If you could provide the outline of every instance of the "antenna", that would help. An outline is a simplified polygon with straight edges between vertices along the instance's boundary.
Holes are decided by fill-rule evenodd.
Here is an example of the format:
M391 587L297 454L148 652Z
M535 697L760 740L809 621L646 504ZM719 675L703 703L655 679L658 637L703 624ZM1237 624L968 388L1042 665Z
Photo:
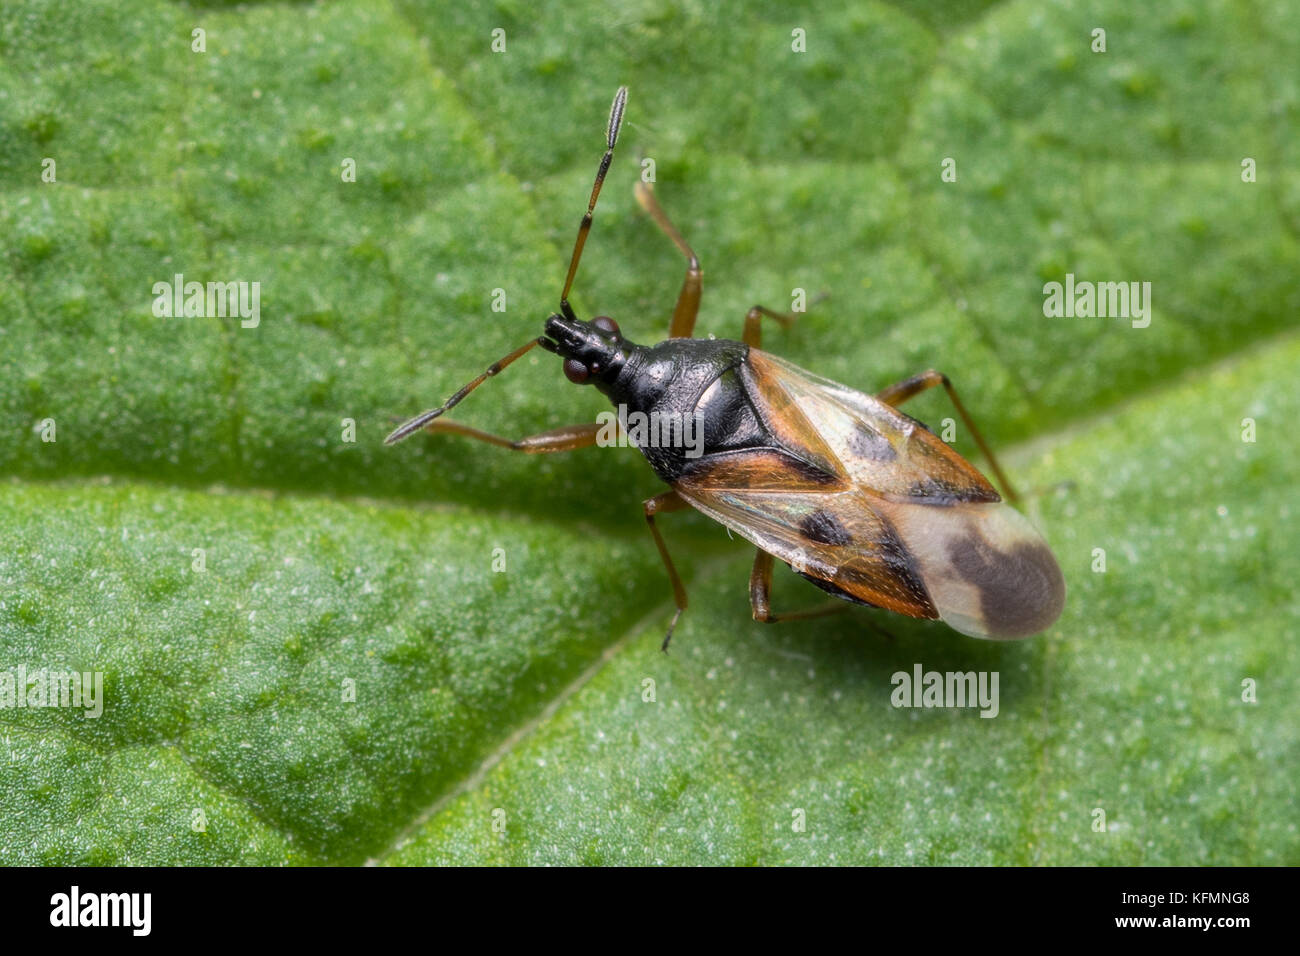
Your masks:
M565 317L572 320L575 316L568 300L585 243L591 228L594 211L603 182L612 160L626 105L628 92L626 86L620 86L612 102L607 131L607 148L601 161L591 193L587 209L579 227L560 301L561 310Z

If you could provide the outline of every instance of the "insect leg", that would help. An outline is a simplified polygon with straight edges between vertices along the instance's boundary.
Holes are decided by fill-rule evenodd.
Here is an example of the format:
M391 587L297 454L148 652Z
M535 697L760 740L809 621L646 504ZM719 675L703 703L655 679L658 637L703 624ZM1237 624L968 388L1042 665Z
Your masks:
M947 376L935 370L931 369L889 387L877 393L875 397L886 404L896 407L918 394L940 384L944 387L952 403L984 456L988 461L1007 497L1013 503L1018 500L1018 496L964 406Z
M638 202L660 228L686 257L688 261L687 271L672 315L669 338L691 337L698 314L702 292L702 271L698 258L657 202L651 185L639 180L634 187Z
M745 344L753 348L761 348L762 334L761 320L764 315L778 322L783 329L789 329L798 317L794 314L778 312L765 307L756 305L749 310L745 318L742 340Z
M495 362L482 373L464 386L439 407L422 413L399 427L385 438L385 445L393 444L406 438L415 432L423 428L456 405L466 396L489 378L495 376L523 355L535 347L549 343L543 336L529 342Z
M516 440L511 440L445 419L438 419L426 426L425 430L431 433L442 432L461 435L502 447L533 454L567 451L595 445L602 425L598 422L584 423L556 428Z
M670 624L661 649L666 652L678 619L687 606L687 596L685 590L654 520L655 514L661 512L681 511L691 506L674 491L668 491L644 501L643 505L645 517L669 576L674 595L676 610Z
M742 337L742 341L753 348L761 348L762 333L761 318L765 316L778 322L783 329L789 329L797 319L798 315L794 313L779 312L756 304L746 315ZM811 304L815 304L828 297L828 293L824 291L817 294L812 300Z
M851 605L843 601L834 601L801 611L777 615L771 613L769 597L774 560L772 554L756 548L756 554L750 580L750 596L753 620L763 623L774 623L823 616L849 609Z

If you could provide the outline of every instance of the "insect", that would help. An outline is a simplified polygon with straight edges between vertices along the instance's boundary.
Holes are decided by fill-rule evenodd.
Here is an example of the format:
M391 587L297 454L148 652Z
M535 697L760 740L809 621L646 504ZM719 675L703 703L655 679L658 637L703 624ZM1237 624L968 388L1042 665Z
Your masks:
M609 316L579 320L568 301L600 191L611 163L628 96L625 86L614 97L607 130L607 144L575 242L560 299L560 311L547 317L543 334L498 360L439 406L402 424L385 439L391 445L421 430L462 435L526 453L553 453L595 445L603 425L586 422L511 441L440 417L482 384L537 346L562 358L564 375L573 383L594 385L618 406L622 423L635 414L700 424L703 447L633 441L670 490L643 501L644 515L667 572L677 606L663 643L665 651L688 598L655 520L659 514L693 507L757 546L749 587L754 620L768 622L816 616L860 603L917 618L942 620L959 632L980 638L1014 639L1042 632L1062 611L1066 586L1052 551L1029 522L1004 499L981 473L921 423L897 410L902 402L941 384L1010 499L1015 494L947 377L931 369L870 396L803 370L759 348L764 317L787 327L796 317L755 305L745 317L740 341L691 338L702 297L700 261L642 181L636 184L638 202L687 259L686 274L672 314L668 339L652 347L631 342ZM796 613L773 614L769 598L774 559L839 600Z

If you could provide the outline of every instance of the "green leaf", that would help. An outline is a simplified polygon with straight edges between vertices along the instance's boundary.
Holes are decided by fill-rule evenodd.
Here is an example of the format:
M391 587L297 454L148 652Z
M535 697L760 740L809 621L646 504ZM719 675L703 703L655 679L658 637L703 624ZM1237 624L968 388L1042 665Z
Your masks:
M0 860L6 863L1300 863L1295 587L1300 351L1300 197L1295 136L1300 23L1288 5L1187 3L1159 11L1113 3L834 3L793 15L784 5L639 3L612 18L604 6L382 2L246 6L23 1L0 12L0 486L0 685L19 668L102 674L102 715L67 707L0 708ZM574 292L580 314L609 313L638 341L662 337L685 264L631 198L642 157L654 159L659 197L704 261L706 293L699 334L735 337L751 304L787 308L794 288L831 293L788 332L766 330L766 348L819 373L869 391L931 366L947 372L1029 496L1026 510L1053 543L1071 588L1064 616L1042 637L1000 645L870 610L773 628L751 622L745 585L752 552L699 514L668 515L660 522L692 597L668 656L658 650L672 600L638 503L663 489L636 452L604 448L536 458L449 437L382 446L392 419L430 406L536 332L554 303L597 162L609 98L619 82L632 88L627 121ZM604 400L564 382L551 356L531 354L465 402L460 420L512 437L594 417ZM1065 278L1152 283L1152 322L1044 316L1043 286ZM919 664L936 671L997 671L1000 710L893 708L891 676ZM185 280L260 282L260 320L155 316L153 286ZM778 610L814 603L818 594L782 567L774 584ZM922 395L907 410L935 426L954 413L941 394ZM1094 28L1107 29L1107 53L1091 52Z

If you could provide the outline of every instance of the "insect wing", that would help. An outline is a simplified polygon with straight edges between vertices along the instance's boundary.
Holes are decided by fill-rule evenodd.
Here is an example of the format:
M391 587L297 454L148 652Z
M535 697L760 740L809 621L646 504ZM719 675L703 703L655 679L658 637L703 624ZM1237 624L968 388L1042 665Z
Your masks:
M913 617L936 618L940 615L898 534L878 510L872 507L866 496L850 487L837 491L806 491L752 490L742 487L718 485L702 470L679 481L674 487L691 505L747 539L837 595Z
M1009 504L958 504L945 508L887 503L880 508L895 527L944 622L968 636L996 639L1019 639L1042 632L1058 618L1064 605L1066 584L1052 551L1029 521Z
M749 384L760 412L783 442L813 442L836 460L838 468L859 486L888 501L948 504L958 501L997 502L1002 498L981 473L921 423L877 399L805 371L769 353L751 349Z
M1051 551L1029 522L1004 502L980 472L918 422L866 394L813 375L760 350L752 350L744 375L752 404L783 448L704 456L674 486L692 505L838 595L919 618L941 618L959 632L978 637L1017 638L1040 632L1056 619L1064 603L1065 583Z

